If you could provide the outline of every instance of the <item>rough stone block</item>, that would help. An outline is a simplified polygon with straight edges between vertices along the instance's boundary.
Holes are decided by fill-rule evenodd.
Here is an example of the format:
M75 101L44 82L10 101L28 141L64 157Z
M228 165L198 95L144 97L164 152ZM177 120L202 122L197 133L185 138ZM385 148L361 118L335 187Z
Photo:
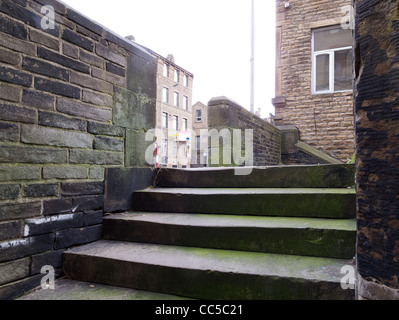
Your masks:
M27 106L32 107L39 109L50 110L54 110L54 102L55 100L53 96L40 92L39 92L32 90L23 90L22 99L22 103Z
M8 141L14 141L14 142L19 140L19 126L15 124L6 123L0 122L0 142L1 140Z
M102 180L101 182L97 182L67 183L62 183L61 186L61 195L64 196L69 196L90 195L103 194L104 190L104 184Z
M34 73L43 75L47 76L66 81L69 81L69 72L68 70L63 68L57 67L49 63L36 59L29 57L24 57L22 65L24 70L26 70Z
M8 239L13 239L18 238L22 236L22 222L20 221L11 221L13 222L8 222L0 223L0 241L2 241Z
M67 8L66 15L69 19L97 34L101 36L104 32L104 29L97 23L90 20L79 13L70 8Z
M29 34L29 39L34 42L45 46L58 51L59 47L59 40L56 38L52 37L45 33L34 29L30 29Z
M95 151L89 150L70 150L70 162L74 164L84 164L107 165L123 165L123 154L114 152ZM1 158L1 150L0 152L0 160Z
M5 83L0 83L0 99L6 100L14 102L19 102L20 100L21 92L21 88L17 86L9 85ZM1 55L1 51L0 53Z
M154 149L153 146L151 151L151 146L153 143L153 141L147 141L147 133L143 131L139 130L126 129L126 138L125 155L126 167L145 167L152 166L152 164L147 162L148 151L152 153ZM152 155L148 156L153 159Z
M20 54L16 53L17 52L10 51L4 48L0 48L0 62L3 62L12 65L17 65L21 63L21 58Z
M40 167L32 166L25 166L5 165L0 165L0 181L6 181L29 180L39 180L41 177L41 169Z
M98 92L94 92L87 90L83 89L82 96L82 101L90 103L96 105L105 107L112 108L112 98L110 95L104 94Z
M136 93L132 91L117 87L114 90L113 113L113 122L117 125L127 128L140 130L144 129L146 130L155 128L156 117L155 110L155 98L145 95Z
M72 69L81 72L88 74L90 73L90 67L87 65L81 62L63 55L56 53L45 48L39 47L38 48L38 56L43 59L54 62L61 65Z
M99 224L101 224L103 220L103 212L102 210L98 210L96 211L88 211L84 213L85 224L83 225L87 226Z
M25 258L23 259L17 260L0 264L0 285L2 285L8 283L27 277L29 274L29 268L30 262L29 258Z
M36 274L40 273L43 266L51 266L54 268L58 268L62 267L62 262L63 254L64 250L58 250L54 251L48 252L32 256L31 274Z
M87 127L88 132L93 134L110 136L123 137L124 135L124 129L115 125L111 125L94 122L88 122Z
M27 292L41 285L40 284L40 283L43 276L42 274L31 277L25 278L21 280L16 281L0 286L0 299L3 300L12 300L18 298Z
M93 106L93 105L86 104L76 100L70 100L61 98L57 98L57 102L56 107L58 111L71 115L76 116L82 117L88 119L103 121L110 121L112 116L110 109L105 109Z
M126 72L125 68L120 67L108 62L106 64L106 71L113 73L122 77L124 77L126 76Z
M52 183L50 184L32 184L26 185L24 189L25 195L27 197L46 197L57 196L59 191L59 184L57 183Z
M20 190L20 185L16 184L1 184L0 187L0 200L10 200L18 198Z
M102 225L98 225L77 229L72 229L64 231L60 231L56 233L56 242L55 249L59 249L66 248L77 245L92 242L101 239L102 233Z
M66 163L67 159L67 150L54 149L48 148L29 147L15 146L1 146L0 151L0 162L11 163L30 163L34 164L43 163L47 164L56 163Z
M89 173L89 178L92 179L99 179L104 180L104 176L105 170L103 167L91 167Z
M27 144L44 145L55 146L60 147L83 148L91 148L92 144L92 138L90 134L73 131L68 131L59 129L55 129L41 126L31 125L23 125L21 132L21 141Z
M19 122L28 123L35 123L36 119L36 111L29 109L8 104L0 104L0 119L2 120Z
M73 208L77 211L101 210L103 209L104 203L104 196L102 195L90 195L88 196L76 197L76 196L72 198Z
M11 35L17 38L23 39L26 40L27 38L27 30L25 25L21 23L11 19L10 18L6 16L0 15L0 31Z
M94 42L91 40L73 31L68 29L64 29L62 36L62 39L72 43L89 51L92 52L94 51Z
M38 216L41 214L41 202L29 202L25 203L9 203L0 205L0 221L27 218Z
M126 57L123 56L114 52L113 52L106 47L101 44L98 43L96 46L96 53L100 56L123 67L125 67L127 66L127 62Z
M27 87L30 87L32 83L32 76L28 73L13 69L8 67L0 66L0 80L3 81L20 85Z
M48 126L52 127L68 129L81 131L85 131L86 129L86 122L83 120L76 118L70 118L57 113L41 112L39 110L39 125Z
M63 54L67 56L72 58L77 59L79 58L79 48L69 43L65 42L63 42L62 45L62 50Z
M6 14L28 25L37 29L41 29L41 22L42 18L40 15L21 6L15 5L14 1L8 0L3 0L0 4L0 10ZM44 31L55 36L59 36L59 28L56 24L54 29L50 29L50 28Z
M100 68L103 68L104 64L104 59L101 58L96 55L88 53L82 50L79 50L80 52L79 56L81 61L85 62L91 65L96 66Z
M99 150L114 151L118 151L123 152L124 146L124 140L120 139L107 137L95 136L94 138L93 145L94 149Z
M0 243L0 262L15 260L21 258L34 254L42 252L49 250L53 248L54 238L54 234L47 234L43 235L12 240Z
M72 228L76 228L84 226L84 213L77 213L75 214L67 214L55 215L47 217L31 219L25 221L24 234L25 237L55 232L55 231L66 230Z
M87 168L85 167L71 166L66 166L60 167L53 166L49 167L43 167L43 178L46 179L86 179L88 174L87 173Z
M113 94L113 86L109 83L102 80L93 78L93 77L82 74L75 72L71 71L71 83L77 84L83 87L92 89L101 92L109 94Z
M37 90L48 92L55 94L77 99L80 99L81 94L80 89L79 87L73 86L69 84L59 82L37 77L35 77L34 85Z
M72 199L66 199L62 198L60 199L44 200L43 203L43 214L44 216L58 214L64 213L68 213L72 212L72 207L73 209L72 203Z
M121 77L117 75L95 67L93 65L92 70L92 76L96 78L101 79L110 83L114 85L122 87L126 87L127 83L127 79L125 77Z
M106 168L105 188L104 211L107 212L123 211L132 209L132 195L134 191L145 189L153 184L154 172L152 168Z
M0 46L5 47L18 52L24 53L28 55L35 55L36 51L36 47L34 44L27 41L16 38L10 35L4 33L0 33ZM17 53L15 59L18 59L18 55ZM3 56L1 59L5 59Z

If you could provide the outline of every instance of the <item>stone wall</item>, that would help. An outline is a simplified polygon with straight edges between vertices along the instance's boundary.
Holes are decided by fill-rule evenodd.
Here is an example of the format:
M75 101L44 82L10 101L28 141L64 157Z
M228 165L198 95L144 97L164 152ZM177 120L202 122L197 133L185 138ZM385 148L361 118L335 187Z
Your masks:
M144 154L151 141L145 142L146 131L155 127L156 59L137 45L122 38L61 3L53 0L2 0L0 4L0 299L11 298L40 284L42 266L51 265L59 275L62 261L62 253L66 248L99 239L101 235L101 225L104 208L104 173L107 168L116 168L146 166ZM55 10L55 22L50 28L44 29L43 22L51 22L47 11L41 12L44 4L52 6ZM111 205L112 209L118 210L118 205Z
M281 133L279 129L256 115L253 114L235 102L225 97L217 97L210 100L208 104L208 123L210 140L209 147L210 149L208 162L213 166L221 166L240 165L231 157L231 164L223 160L223 152L225 151L234 153L233 147L234 141L233 130L241 130L241 146L241 156L244 157L246 152L250 154L249 150L245 149L245 130L252 130L252 140L253 156L251 160L254 166L264 166L277 165L281 164ZM224 131L231 137L231 144L225 142L221 139L212 140L212 129L222 137ZM219 163L212 163L212 152L219 152ZM248 160L245 165L249 165Z
M345 15L341 10L345 5L351 5L351 0L299 0L290 2L285 0L276 0L277 30L276 41L277 45L276 60L276 96L273 102L276 108L276 125L295 125L300 130L300 140L344 162L354 154L354 147L353 92L339 92L331 94L322 94L312 95L311 87L312 53L312 29L340 24ZM291 3L289 7L285 8L287 2Z
M399 199L398 195L399 185L399 99L397 93L399 89L398 77L399 47L398 0L380 1L372 0L354 1L356 5L356 27L355 34L356 48L355 52L356 76L355 108L356 116L356 164L358 236L357 243L357 263L359 279L358 293L360 298L371 299L399 299Z

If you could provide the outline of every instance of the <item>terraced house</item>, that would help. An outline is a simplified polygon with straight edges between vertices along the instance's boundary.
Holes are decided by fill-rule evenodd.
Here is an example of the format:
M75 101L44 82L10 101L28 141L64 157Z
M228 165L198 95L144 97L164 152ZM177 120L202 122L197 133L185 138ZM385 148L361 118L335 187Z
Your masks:
M299 132L300 140L344 162L354 154L353 90L352 81L352 29L350 24L351 12L351 0L276 0L277 22L276 38L277 42L276 63L276 90L274 100L276 126L293 125Z

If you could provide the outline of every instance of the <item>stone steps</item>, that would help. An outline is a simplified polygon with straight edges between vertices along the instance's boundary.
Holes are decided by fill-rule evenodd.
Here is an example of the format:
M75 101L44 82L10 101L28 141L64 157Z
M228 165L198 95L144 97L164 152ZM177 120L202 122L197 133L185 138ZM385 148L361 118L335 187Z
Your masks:
M250 176L235 176L235 168L223 169L187 170L162 169L157 172L153 187L134 192L132 196L132 211L109 215L103 219L103 240L64 252L64 272L72 279L162 293L195 299L313 299L355 299L354 290L341 288L341 281L346 274L341 272L343 267L353 267L354 262L356 231L355 211L356 195L353 188L354 175L350 181L351 166L312 166L265 168L253 168ZM303 178L305 187L299 183Z
M217 215L191 214L133 212L113 215L104 218L103 225L103 239L135 242L222 249L244 251L302 255L348 259L354 258L355 252L356 221L351 219L325 219L303 218L269 217Z
M322 165L282 166L243 168L239 167L231 168L212 168L190 169L176 169L170 168L158 170L155 179L155 186L166 188L170 187L185 188L345 188L354 186L355 167L352 165L343 164L341 165Z
M282 216L289 217L311 217L340 219L345 218L355 219L356 194L354 189L337 188L331 189L301 188L219 188L150 188L134 192L133 197L133 211L160 212L224 214L239 215Z
M69 250L65 254L64 268L66 273L70 278L88 282L92 282L189 297L196 299L227 299L231 300L266 299L352 299L353 291L341 289L340 281L342 277L341 268L346 265L351 264L351 260L334 259L288 255L260 253L151 244L106 240L102 240L91 244Z

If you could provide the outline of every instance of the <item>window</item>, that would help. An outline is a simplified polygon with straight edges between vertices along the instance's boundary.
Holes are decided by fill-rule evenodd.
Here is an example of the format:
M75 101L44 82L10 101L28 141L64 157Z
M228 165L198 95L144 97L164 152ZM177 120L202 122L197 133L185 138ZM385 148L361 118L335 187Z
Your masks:
M178 130L178 118L177 116L173 116L173 128L174 130Z
M173 157L177 157L177 153L178 149L177 141L173 141L173 146L172 144L173 148L172 151L172 155Z
M163 69L163 76L168 77L169 77L169 66L168 64L164 64Z
M164 103L168 103L169 101L169 92L168 88L164 87L163 86L162 95L162 100Z
M183 96L183 108L184 110L188 110L188 98L187 96Z
M179 107L179 94L178 92L174 92L174 97L173 97L174 99L173 100L174 106Z
M162 128L168 128L168 117L167 113L162 113Z
M179 71L178 70L174 70L174 80L175 82L179 82Z
M196 136L195 139L195 144L196 150L200 150L201 149L200 142L200 136Z
M187 131L188 129L188 120L184 118L183 117L183 122L182 131Z
M312 74L312 93L316 94L321 93L329 93L352 90L352 31L349 29L343 29L339 27L330 27L318 29L313 31L313 52L312 57L313 61Z
M189 86L188 79L188 77L185 73L184 78L184 86L187 87Z
M201 122L202 120L202 111L203 110L199 109L197 110L196 111L196 122Z

